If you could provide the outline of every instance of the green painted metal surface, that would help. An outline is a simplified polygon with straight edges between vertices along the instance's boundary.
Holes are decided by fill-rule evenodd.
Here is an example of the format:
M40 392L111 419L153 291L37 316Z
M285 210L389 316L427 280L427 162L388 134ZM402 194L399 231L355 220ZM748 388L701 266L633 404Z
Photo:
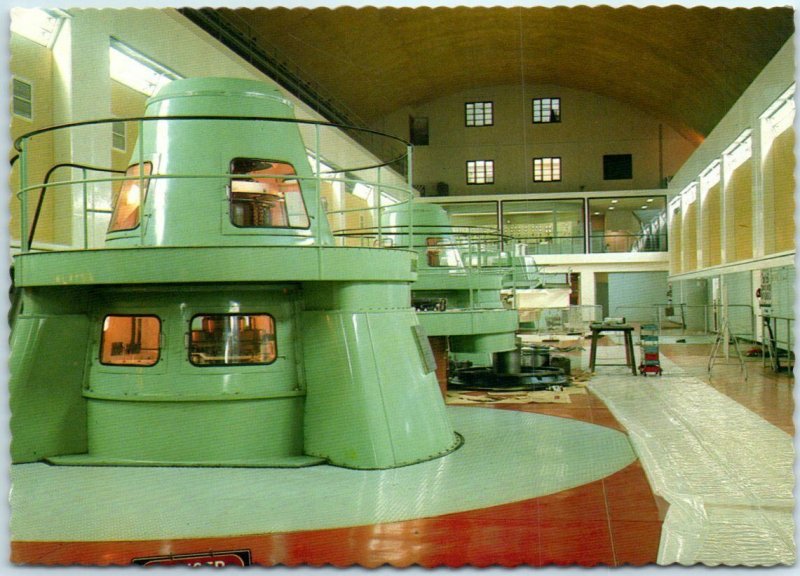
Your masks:
M61 464L148 466L302 466L326 460L353 468L388 468L432 459L452 451L460 442L450 423L431 367L422 360L429 344L418 339L416 317L410 306L409 282L416 280L417 253L405 250L332 247L326 218L319 212L319 191L296 123L234 119L231 115L291 118L291 106L273 89L260 83L233 79L193 79L174 82L149 101L145 118L131 163L153 162L141 223L134 229L108 232L105 248L43 253L24 253L15 258L15 281L21 295L20 313L12 337L12 424L15 463L42 459ZM229 176L232 158L257 158L294 166L311 222L308 229L254 227L237 228L231 224ZM192 363L188 347L197 334L191 318L214 315L269 315L274 321L274 355L260 364L198 366ZM156 356L137 363L101 361L101 355L125 344L124 335L103 345L103 327L109 315L158 318ZM223 115L223 119L164 118L191 115Z
M430 336L474 335L500 333L510 333L513 338L517 324L517 310L484 310L479 313L469 310L448 310L443 312L417 312L420 321Z
M303 456L302 422L303 418L303 396L252 400L191 402L128 402L88 399L89 447L87 463L105 461L132 461L157 462L163 465L217 464L224 462L248 462L252 465L265 464L285 458Z
M315 344L305 350L305 363L308 394L305 419L306 452L327 458L334 464L358 468L385 468L406 465L446 453L458 446L458 440L449 422L434 373L425 371L422 355L412 329L417 322L412 310L364 313L337 311L307 311L303 317L306 337Z
M318 214L318 183L311 170L297 124L292 122L244 120L180 120L173 117L210 115L236 117L265 117L293 119L292 105L276 89L258 81L224 78L193 78L170 83L146 103L145 117L172 117L161 121L142 121L143 135L130 160L135 163L140 158L154 163L154 173L168 176L154 179L143 206L143 231L136 229L110 233L107 240L110 245L207 246L211 237L217 245L287 245L332 244L332 238L325 215ZM312 223L308 229L272 228L267 235L263 230L236 227L231 221L228 204L218 193L228 188L231 161L236 158L253 158L291 163L300 181L306 208Z
M177 283L329 280L398 281L411 281L416 279L415 267L417 255L409 251L363 248L309 247L236 247L207 246L190 248L140 248L20 254L15 259L15 282L17 286L30 286L162 283L166 280Z
M473 266L473 256L482 261L480 238L476 243L469 232L451 225L447 212L439 204L412 204L413 236L409 232L409 212L406 206L390 206L384 213L382 223L386 225L395 245L416 250L419 254L419 276L412 286L412 295L417 298L445 300L446 311L419 312L419 319L429 336L448 336L449 348L452 353L478 353L490 363L492 353L513 350L516 346L516 331L518 327L518 311L505 309L501 297L501 291L507 283L508 269Z
M13 462L31 462L51 455L85 452L87 444L86 406L81 396L81 384L83 380L89 339L89 322L85 315L23 315L17 319L11 338L9 393L11 413L11 456Z

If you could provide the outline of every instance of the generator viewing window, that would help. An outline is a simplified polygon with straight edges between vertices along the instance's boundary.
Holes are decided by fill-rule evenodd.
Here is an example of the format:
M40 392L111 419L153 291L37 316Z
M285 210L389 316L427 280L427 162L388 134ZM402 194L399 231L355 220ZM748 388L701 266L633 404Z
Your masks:
M152 366L159 361L161 321L157 316L145 315L107 315L104 319L102 328L100 362L106 365L119 365Z
M205 314L192 317L191 323L189 347L189 359L192 364L199 366L222 366L268 364L273 362L277 357L276 348L275 325L273 317L268 314Z
M124 180L114 199L114 208L109 228L109 232L134 229L139 225L140 217L140 204L144 202L149 185L149 178L140 178L139 164L134 164L128 167L125 175L131 178ZM143 176L149 176L152 172L152 162L143 162ZM142 183L144 190L139 190Z
M533 158L533 182L550 182L561 181L561 157L542 157L542 158Z
M489 126L493 125L493 102L488 101L486 102L471 102L465 103L465 123L467 127L472 127Z
M290 163L270 160L243 158L235 158L230 165L231 174L247 175L247 177L231 179L230 188L230 218L233 225L243 228L308 228L310 224L298 179L289 177L297 174Z
M533 123L561 123L560 98L536 98L532 100L533 106Z
M466 163L467 176L466 180L468 184L494 184L494 164L493 160L471 160Z

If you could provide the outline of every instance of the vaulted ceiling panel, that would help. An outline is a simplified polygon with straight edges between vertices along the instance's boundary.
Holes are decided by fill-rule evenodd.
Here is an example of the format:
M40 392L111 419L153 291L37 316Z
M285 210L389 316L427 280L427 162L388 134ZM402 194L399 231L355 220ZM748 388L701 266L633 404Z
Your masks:
M793 11L789 8L621 7L579 7L377 8L291 8L219 9L220 13L246 27L252 38L279 54L335 101L342 102L364 121L374 121L398 109L467 89L507 84L556 84L612 97L647 112L696 142L707 134L793 33Z

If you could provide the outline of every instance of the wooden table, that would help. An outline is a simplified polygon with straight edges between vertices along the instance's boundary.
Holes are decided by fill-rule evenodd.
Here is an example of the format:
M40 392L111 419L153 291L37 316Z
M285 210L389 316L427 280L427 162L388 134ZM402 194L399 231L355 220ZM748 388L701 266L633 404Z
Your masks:
M635 357L632 338L633 326L625 324L591 324L590 327L592 332L589 368L592 373L595 371L595 366L630 366L633 375L637 375L637 369L635 363ZM626 364L596 364L596 352L598 339L603 332L622 332L626 357Z

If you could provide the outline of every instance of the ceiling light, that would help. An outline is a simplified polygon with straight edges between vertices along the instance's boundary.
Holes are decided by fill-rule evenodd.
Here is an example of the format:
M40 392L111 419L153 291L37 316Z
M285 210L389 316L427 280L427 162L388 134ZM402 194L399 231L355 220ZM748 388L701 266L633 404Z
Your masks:
M598 212L594 212L593 215L599 215L602 213Z
M613 199L612 198L611 203L614 204L618 203L619 200L615 199Z
M643 205L642 207L641 205L641 209L646 209L649 207L645 205Z
M653 202L653 198L649 198L645 201L649 203Z
M115 39L111 38L109 50L109 66L111 78L131 88L149 96L153 95L163 86L176 79L180 78L180 75L148 58L142 54Z
M53 10L45 10L37 8L24 8L16 7L11 9L11 31L31 40L41 45L51 48L60 29L63 18L60 12Z
M612 210L616 209L615 208L614 206L611 206L607 209Z

